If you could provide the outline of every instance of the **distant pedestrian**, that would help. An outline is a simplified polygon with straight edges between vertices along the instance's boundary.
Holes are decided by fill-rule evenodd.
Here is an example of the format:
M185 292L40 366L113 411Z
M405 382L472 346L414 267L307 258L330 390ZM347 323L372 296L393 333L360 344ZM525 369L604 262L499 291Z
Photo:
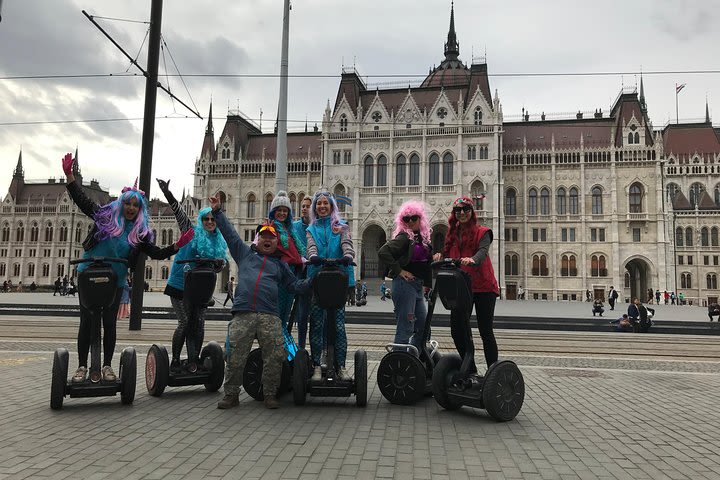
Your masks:
M717 316L718 317L718 321L720 324L720 306L717 301L708 305L708 316L711 323L713 320L713 316Z
M683 306L681 305L685 305L685 294L682 292L680 292L678 297L679 297L678 305Z
M667 305L668 305L670 296L670 294L665 290L663 293L664 300L664 304Z
M614 288L614 286L611 286L608 295L608 299L610 307L610 310L614 310L616 299L617 301L618 295L619 296L617 292Z
M61 278L59 275L54 283L54 287L55 287L53 295L54 297L58 292L62 296L63 294L61 290Z
M659 289L655 291L656 306L660 304L660 300L661 294L659 290Z
M594 300L593 305L592 312L594 317L598 313L601 318L604 312L603 303L599 298Z
M520 300L524 300L525 293L525 289L524 289L521 284L518 288L518 299Z
M381 300L384 301L386 300L386 294L387 288L385 283L384 280L383 280L380 286Z
M228 301L232 302L234 298L235 284L235 278L231 277L229 281L227 283L227 292L226 297L223 303L223 307L226 307L225 306Z
M18 294L23 292L23 286L22 281L19 281L17 289Z
M69 276L65 275L62 280L62 295L66 295L69 282L68 277Z
M4 281L2 287L2 291L6 293L7 291L8 293L8 282L6 281Z
M31 292L33 292L37 290L37 286L35 282L33 281L30 286L29 288Z
M591 293L589 289L587 289L586 292L586 300L587 302L591 302L592 300Z
M676 305L676 297L675 292L671 292L670 295L671 305Z

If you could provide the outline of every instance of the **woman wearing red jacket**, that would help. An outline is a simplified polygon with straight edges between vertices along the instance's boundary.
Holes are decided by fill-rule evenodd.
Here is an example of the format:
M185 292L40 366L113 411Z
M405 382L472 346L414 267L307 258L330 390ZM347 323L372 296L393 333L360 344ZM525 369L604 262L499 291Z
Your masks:
M499 295L499 288L488 252L493 239L492 229L478 225L472 200L467 197L460 197L453 202L453 207L442 253L435 254L434 260L440 260L445 257L461 260L461 269L467 273L471 279L471 285L478 326L482 340L485 358L488 367L498 360L498 350L492 327L496 300ZM457 312L451 312L451 334L458 352L463 357L467 349L461 314ZM473 361L469 371L473 373L478 370Z

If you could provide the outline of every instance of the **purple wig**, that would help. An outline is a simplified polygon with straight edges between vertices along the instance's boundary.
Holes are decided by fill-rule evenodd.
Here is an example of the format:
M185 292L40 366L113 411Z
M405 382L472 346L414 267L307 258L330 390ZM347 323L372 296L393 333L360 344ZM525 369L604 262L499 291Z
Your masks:
M330 225L334 233L350 227L346 223L342 223L341 220L338 207L334 197L330 192L324 189L316 191L313 197L310 212L310 223L313 224L319 219L316 212L317 201L322 197L324 197L329 201L331 209L330 212Z
M399 234L405 232L412 240L415 234L402 219L405 216L419 215L419 233L423 243L431 243L431 231L427 217L427 208L425 202L414 200L410 200L403 203L400 207L395 217L395 229L391 237L394 238Z
M124 214L124 204L129 202L134 197L137 201L139 206L139 210L131 230L128 235L128 242L132 247L136 247L140 243L145 240L152 242L154 241L152 232L149 228L147 203L143 195L138 190L128 190L121 194L119 198L103 206L95 213L94 218L98 230L94 237L99 241L103 241L107 239L119 236L124 232L126 225L126 220Z

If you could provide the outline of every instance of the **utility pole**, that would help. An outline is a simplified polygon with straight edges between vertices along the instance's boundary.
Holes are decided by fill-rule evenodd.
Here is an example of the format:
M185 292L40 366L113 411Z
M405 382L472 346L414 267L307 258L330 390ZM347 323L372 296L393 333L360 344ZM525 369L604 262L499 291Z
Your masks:
M287 110L288 84L288 56L290 0L284 0L282 42L281 61L280 84L277 126L277 138L276 151L275 194L282 190L287 191Z
M146 82L144 120L142 138L141 160L139 180L139 188L145 192L145 196L149 200L150 196L151 176L154 133L158 78L158 70L162 15L162 0L152 0L151 11ZM129 330L140 330L142 326L142 312L144 285L145 255L140 253L134 272L131 301L131 313L129 324Z

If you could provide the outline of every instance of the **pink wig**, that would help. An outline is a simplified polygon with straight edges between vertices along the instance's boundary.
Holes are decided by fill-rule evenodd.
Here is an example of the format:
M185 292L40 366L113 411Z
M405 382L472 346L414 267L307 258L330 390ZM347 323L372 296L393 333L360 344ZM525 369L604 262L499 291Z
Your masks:
M410 200L403 203L400 207L395 217L395 229L392 235L394 239L398 234L405 232L412 240L415 234L407 225L403 220L404 216L418 215L420 227L419 232L422 239L423 243L431 243L431 231L427 217L427 207L424 202L415 200Z
M125 191L115 200L101 207L94 215L94 219L98 229L94 237L99 241L103 241L110 238L120 236L124 231L126 226L126 222L123 205L128 202L133 198L137 201L139 208L137 216L133 222L132 228L128 235L128 242L133 248L143 241L154 242L154 238L149 227L148 206L145 198L140 191L131 189Z

